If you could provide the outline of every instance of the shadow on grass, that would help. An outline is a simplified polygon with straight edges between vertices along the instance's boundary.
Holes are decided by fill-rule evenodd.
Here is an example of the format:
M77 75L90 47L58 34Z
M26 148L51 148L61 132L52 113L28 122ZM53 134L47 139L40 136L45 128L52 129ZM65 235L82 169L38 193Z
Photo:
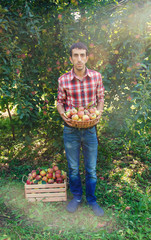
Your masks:
M31 236L34 232L34 228L36 229L38 228L39 233L44 231L49 232L53 234L58 234L62 236L66 237L71 234L75 236L79 233L86 237L85 239L90 239L88 237L103 231L112 232L115 228L116 222L112 214L112 210L106 210L104 217L95 217L92 211L86 204L85 200L74 214L68 213L66 210L66 206L67 202L58 202L48 203L38 202L32 203L28 202L24 197L24 187L22 183L13 182L9 182L1 186L1 206L3 219L4 221L2 226L3 228L3 233L6 234L9 232L6 229L8 225L5 223L9 221L8 220L13 222L12 229L16 224L21 227L24 226L24 228L32 226L33 230L32 229ZM23 240L21 235L22 233L21 228L18 233Z

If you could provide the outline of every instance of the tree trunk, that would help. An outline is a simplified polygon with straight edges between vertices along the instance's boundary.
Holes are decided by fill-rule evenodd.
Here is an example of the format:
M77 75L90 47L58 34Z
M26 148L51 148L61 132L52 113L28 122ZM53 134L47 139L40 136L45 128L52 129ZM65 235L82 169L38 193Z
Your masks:
M15 140L15 133L14 126L12 122L12 118L8 104L7 105L7 109L9 116L11 128L12 130L13 140Z

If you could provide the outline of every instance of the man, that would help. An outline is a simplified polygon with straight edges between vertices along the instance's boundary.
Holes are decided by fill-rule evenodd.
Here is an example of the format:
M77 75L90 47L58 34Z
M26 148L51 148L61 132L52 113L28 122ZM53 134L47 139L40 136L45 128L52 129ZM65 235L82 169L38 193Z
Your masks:
M88 205L92 208L93 212L98 216L104 216L104 211L96 202L95 190L97 179L96 172L97 152L98 144L95 126L90 128L84 129L80 129L71 127L70 119L66 117L65 112L66 111L73 108L77 108L81 106L86 107L89 103L93 106L95 105L100 112L97 123L99 120L103 111L104 101L104 87L102 81L101 74L95 71L86 68L86 64L88 60L88 50L86 46L82 43L79 42L72 45L70 49L70 60L74 67L67 73L61 76L58 80L58 90L57 107L58 111L65 123L64 126L64 130L63 134L65 150L68 163L69 173L69 180L70 190L73 195L73 199L69 203L67 206L67 211L72 212L76 211L82 199L82 188L80 176L79 171L80 150L81 146L84 158L84 162L86 173L86 197Z

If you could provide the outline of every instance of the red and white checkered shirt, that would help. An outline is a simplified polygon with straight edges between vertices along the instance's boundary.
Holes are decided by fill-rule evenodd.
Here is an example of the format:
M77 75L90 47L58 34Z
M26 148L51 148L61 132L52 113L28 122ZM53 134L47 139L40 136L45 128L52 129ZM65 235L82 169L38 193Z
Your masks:
M101 75L100 73L89 69L86 69L86 73L82 80L78 79L73 70L73 69L67 73L66 73L59 78L58 81L58 91L57 104L65 105L64 106L66 111L72 108L77 108L81 106L85 107L89 104L91 103L91 106L95 105L100 102L104 102L104 88Z

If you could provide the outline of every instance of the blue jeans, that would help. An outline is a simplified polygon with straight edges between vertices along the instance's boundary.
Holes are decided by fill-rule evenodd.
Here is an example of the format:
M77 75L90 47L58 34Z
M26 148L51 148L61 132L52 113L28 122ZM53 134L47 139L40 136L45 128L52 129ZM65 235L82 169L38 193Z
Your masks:
M86 198L88 203L91 204L95 203L96 201L95 191L97 179L96 172L97 154L98 148L98 144L95 126L91 128L87 129L79 129L66 126L64 126L64 130L63 134L65 150L68 163L69 175L69 184L71 193L78 199L81 199L82 195L82 187L81 180L79 172L80 150L81 146L82 147L82 151L84 158L84 162L86 174Z

